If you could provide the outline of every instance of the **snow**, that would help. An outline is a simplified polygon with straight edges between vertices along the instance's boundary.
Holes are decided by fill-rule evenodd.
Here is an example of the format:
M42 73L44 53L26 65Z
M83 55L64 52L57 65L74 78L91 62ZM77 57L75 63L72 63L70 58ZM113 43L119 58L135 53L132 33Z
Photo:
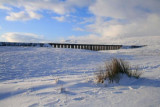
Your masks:
M112 107L160 107L160 48L158 40L156 43L152 44L142 48L132 49L108 50L109 51L94 51L74 49L61 49L49 47L0 47L0 107L37 107L42 106L57 107L61 106L70 107ZM123 59L129 62L133 66L139 66L139 68L143 73L140 79L136 79L123 77L119 84L107 84L107 85L95 83L95 73L100 66L103 66L104 62L110 60L115 57Z

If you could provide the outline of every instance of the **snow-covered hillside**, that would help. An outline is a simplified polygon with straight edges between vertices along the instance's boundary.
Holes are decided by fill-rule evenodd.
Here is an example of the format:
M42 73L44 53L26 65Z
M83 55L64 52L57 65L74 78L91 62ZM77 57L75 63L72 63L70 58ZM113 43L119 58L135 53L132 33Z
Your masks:
M154 47L152 45L141 48L135 49L123 49L117 50L99 51L93 51L73 49L59 49L48 47L0 47L0 107L37 107L42 106L57 107L61 106L70 107L111 107L160 107L160 47L157 43ZM140 79L126 78L122 79L119 84L110 84L106 86L94 83L95 73L98 68L103 65L105 61L108 61L115 57L123 59L129 62L133 66L139 66L140 70L144 72Z

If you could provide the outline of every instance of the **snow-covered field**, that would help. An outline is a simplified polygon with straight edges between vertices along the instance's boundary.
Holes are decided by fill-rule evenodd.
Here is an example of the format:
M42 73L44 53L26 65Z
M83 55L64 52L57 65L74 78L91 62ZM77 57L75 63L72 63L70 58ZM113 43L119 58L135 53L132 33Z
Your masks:
M103 51L95 51L72 49L59 49L48 47L50 48L45 47L41 48L37 47L0 47L0 107L37 107L41 106L52 107L62 106L69 107L130 107L160 107L160 46L157 44L135 49L126 49ZM129 62L133 67L138 65L143 74L140 79L126 78L122 79L119 84L109 84L106 86L94 83L95 73L98 68L103 65L105 61L108 61L115 57L123 59Z

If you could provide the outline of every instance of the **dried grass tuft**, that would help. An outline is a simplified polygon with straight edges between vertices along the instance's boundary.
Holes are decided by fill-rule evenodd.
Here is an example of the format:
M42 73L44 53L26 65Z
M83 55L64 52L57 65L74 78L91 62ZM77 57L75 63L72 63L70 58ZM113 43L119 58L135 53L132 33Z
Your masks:
M131 67L128 62L125 61L121 59L114 58L110 61L112 62L107 63L106 61L104 69L101 68L101 70L100 68L96 74L96 77L97 83L104 83L105 80L108 80L109 83L114 83L112 82L119 83L120 80L122 75L124 75L124 74L128 76L129 77L133 77L137 79L142 75L142 74L143 73L138 71L138 67L134 70L131 69Z

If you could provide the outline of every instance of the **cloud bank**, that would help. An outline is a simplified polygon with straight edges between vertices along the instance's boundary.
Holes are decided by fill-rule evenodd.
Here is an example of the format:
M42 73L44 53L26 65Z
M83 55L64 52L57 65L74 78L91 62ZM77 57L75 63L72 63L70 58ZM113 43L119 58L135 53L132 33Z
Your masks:
M160 29L159 31L160 25L160 10L159 5L160 7L160 1L158 0L150 0L146 2L146 0L119 0L115 1L111 0L96 0L95 2L88 7L90 12L94 15L94 22L85 26L86 31L93 33L91 34L96 36L87 35L89 36L78 37L77 39L82 40L95 41L93 40L106 41L110 39L110 40L114 38L118 40L117 38L121 38L122 39L128 37L126 38L135 37L139 37L156 36L160 36ZM76 39L76 36L75 37L72 39Z
M85 17L83 16L82 20L78 22L78 24L83 27L75 26L74 26L73 30L84 32L90 32L90 34L88 35L82 35L81 37L73 36L69 37L69 39L80 40L97 41L97 40L101 41L102 40L104 41L109 39L118 38L122 38L141 37L160 36L160 7L159 9L160 4L160 0L147 0L149 1L143 0L1 0L0 5L0 9L2 9L8 11L8 16L6 16L6 20L11 21L26 21L34 19L36 19L40 20L43 16L44 15L40 13L44 11L42 10L47 10L52 12L58 14L58 16L52 16L51 18L58 21L63 22L67 19L68 20L71 13L77 12L79 10L76 8L82 8L86 7L88 11L93 16L89 17ZM6 36L6 39L10 41L18 39L19 36ZM14 7L15 7L21 10L17 12L14 11ZM26 36L19 34L24 38L29 38L31 35L29 34L30 36ZM11 34L7 34L10 35L19 35L14 33L13 33ZM34 40L37 38L32 35L33 39Z
M26 33L12 32L8 33L6 33L1 36L4 40L5 38L5 41L12 42L30 42L34 43L45 42L49 42L46 40L41 36L35 35L37 34Z
M43 16L42 14L38 14L38 12L45 10L47 10L60 15L70 14L72 12L76 12L76 8L79 8L87 6L92 3L93 0L61 0L1 0L0 5L0 9L10 10L8 16L6 16L6 20L13 21L18 21L16 20L24 21L34 19L39 19ZM19 9L24 11L14 12L14 7L18 8ZM7 7L6 5L7 3Z

